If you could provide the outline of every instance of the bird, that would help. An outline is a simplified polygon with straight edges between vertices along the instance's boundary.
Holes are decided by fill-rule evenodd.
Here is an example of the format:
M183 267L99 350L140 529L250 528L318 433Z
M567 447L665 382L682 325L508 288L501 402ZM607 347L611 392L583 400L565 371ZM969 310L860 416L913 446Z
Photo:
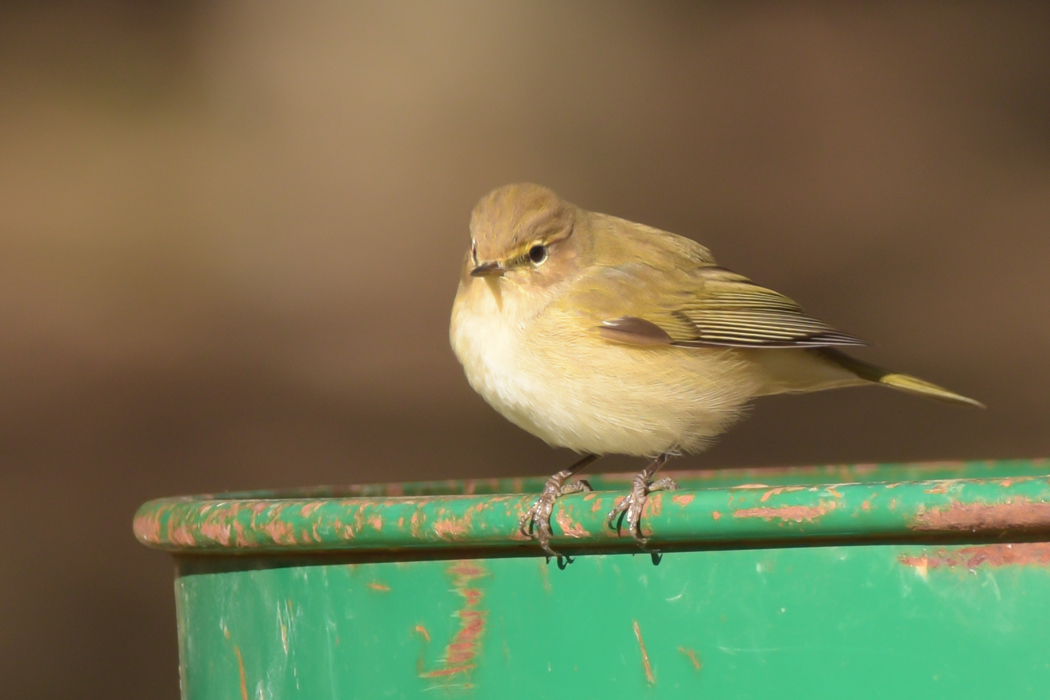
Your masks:
M553 558L551 516L558 497L591 489L587 483L571 477L603 455L620 454L647 458L648 464L632 481L630 490L608 515L608 524L622 534L624 527L643 550L648 542L641 529L641 515L649 492L678 488L673 480L654 477L671 456L701 451L739 419L755 397L876 384L958 404L982 407L979 402L912 376L887 370L849 356L838 348L865 345L863 340L807 315L795 301L718 265L708 249L690 238L579 207L538 184L520 183L499 187L480 199L470 216L470 243L461 271L450 323L450 342L471 387L504 418L552 446L568 448L583 456L574 464L552 475L519 524L520 531Z

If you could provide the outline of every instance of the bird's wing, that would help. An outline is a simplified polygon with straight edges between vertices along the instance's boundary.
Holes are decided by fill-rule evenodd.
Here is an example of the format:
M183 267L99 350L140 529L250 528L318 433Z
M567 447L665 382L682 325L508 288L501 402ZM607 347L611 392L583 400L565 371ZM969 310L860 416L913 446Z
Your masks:
M630 263L603 269L582 282L574 306L598 312L595 318L600 333L609 340L636 345L671 345L691 347L786 348L866 344L859 339L805 314L797 303L778 292L759 286L742 276L713 265L707 265L685 270L660 271L641 263Z

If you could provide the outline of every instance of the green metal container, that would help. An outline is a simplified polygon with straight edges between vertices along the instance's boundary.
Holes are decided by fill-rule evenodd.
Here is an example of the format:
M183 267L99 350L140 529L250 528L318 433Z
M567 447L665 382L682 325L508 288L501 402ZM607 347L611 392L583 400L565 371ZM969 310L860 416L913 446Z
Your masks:
M548 562L516 528L543 479L423 483L163 499L146 503L135 516L135 534L146 545L174 553L183 697L189 700L285 698L764 698L1050 698L1050 463L1043 460L940 464L866 465L673 473L683 490L651 495L642 528L664 555L655 559L606 527L604 516L629 487L630 474L591 477L596 492L565 497L555 508L553 546L574 559Z

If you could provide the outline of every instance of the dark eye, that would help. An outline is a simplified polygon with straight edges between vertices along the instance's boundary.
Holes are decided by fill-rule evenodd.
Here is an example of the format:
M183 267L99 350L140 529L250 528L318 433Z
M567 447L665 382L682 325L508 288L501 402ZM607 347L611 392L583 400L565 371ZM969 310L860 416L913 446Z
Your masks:
M528 256L531 262L538 265L546 259L548 253L547 246L540 244L536 244L529 249Z

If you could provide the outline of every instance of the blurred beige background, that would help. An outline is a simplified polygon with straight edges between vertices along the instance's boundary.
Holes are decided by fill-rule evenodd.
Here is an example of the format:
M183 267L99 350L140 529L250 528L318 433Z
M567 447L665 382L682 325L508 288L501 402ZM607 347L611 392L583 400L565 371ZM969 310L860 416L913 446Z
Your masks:
M5 4L0 11L0 465L3 475L0 677L10 698L177 698L175 622L169 559L136 545L130 531L132 512L144 499L181 493L317 484L549 473L572 459L508 425L471 392L447 344L447 324L473 202L497 185L526 179L546 184L578 204L695 237L712 248L722 264L794 297L814 314L877 344L862 355L986 401L990 411L969 411L874 389L766 400L713 450L673 467L1048 456L1050 399L1050 10L1042 3L832 5L607 3L125 3ZM636 462L611 458L604 469L634 470Z

